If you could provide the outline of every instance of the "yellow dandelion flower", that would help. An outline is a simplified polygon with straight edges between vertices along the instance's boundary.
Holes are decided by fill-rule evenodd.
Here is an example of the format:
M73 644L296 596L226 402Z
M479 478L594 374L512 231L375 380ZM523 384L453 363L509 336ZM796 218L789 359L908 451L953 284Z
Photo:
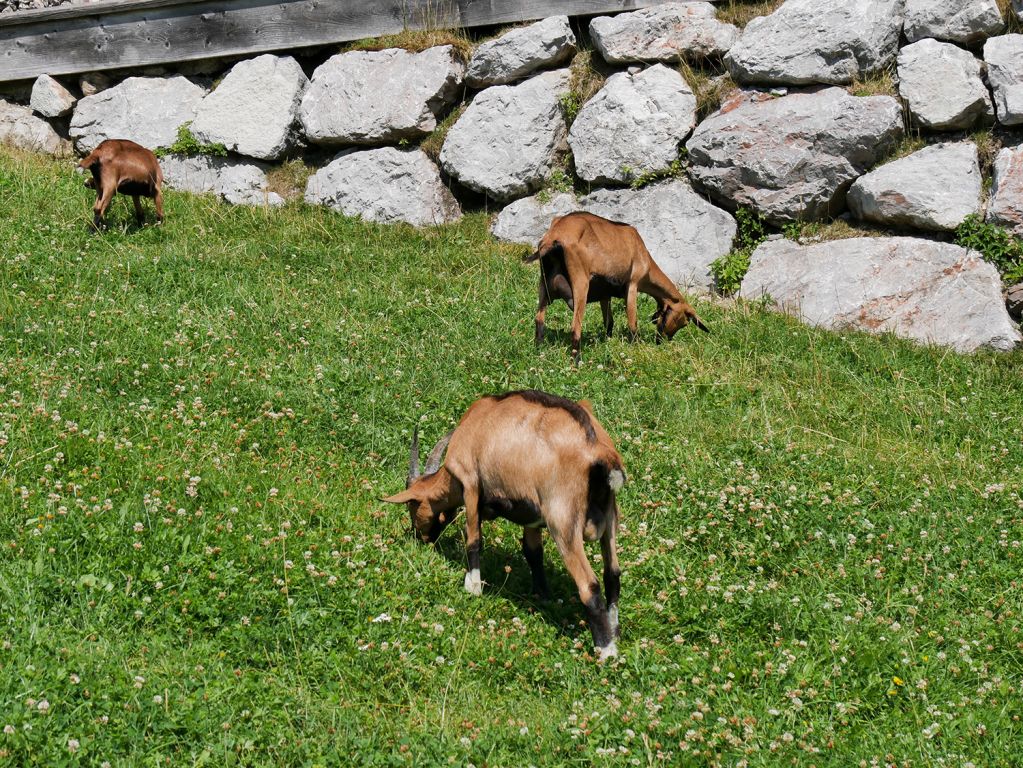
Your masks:
M902 686L904 685L904 681L900 678L897 676L892 677L892 682L897 686Z

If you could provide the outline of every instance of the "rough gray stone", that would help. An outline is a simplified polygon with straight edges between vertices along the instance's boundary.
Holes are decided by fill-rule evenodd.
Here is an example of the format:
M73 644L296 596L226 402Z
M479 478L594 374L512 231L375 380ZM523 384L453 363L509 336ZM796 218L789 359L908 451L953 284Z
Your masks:
M454 222L461 218L461 208L441 179L437 167L421 150L403 151L393 148L382 148L342 154L309 178L305 196L308 203L328 206L347 215L383 223L406 222L418 227Z
M0 142L20 149L56 155L68 154L70 149L69 143L60 137L48 122L34 115L29 108L0 99Z
M308 80L298 63L292 57L279 57L267 54L236 64L215 90L208 94L197 108L191 131L200 142L211 144L218 143L239 154L263 160L277 160L295 144L299 105Z
M534 247L542 235L546 232L554 218L581 209L580 203L572 193L558 193L550 196L540 194L520 199L509 204L495 217L490 230L494 237L501 241L523 243Z
M904 34L911 43L927 38L933 38L969 46L1004 30L1005 24L997 0L906 0Z
M850 210L857 218L897 227L912 227L928 230L954 230L967 215L980 213L982 182L976 145L972 141L929 146L905 157L884 165L856 180L847 195Z
M917 342L949 346L963 353L986 347L1009 351L1021 341L1021 333L1006 311L997 270L977 253L953 244L900 236L896 238L855 238L802 246L784 239L763 243L752 255L750 269L743 281L740 295L750 300L766 296L807 323L831 329L851 328L874 333L888 332Z
M1012 148L1003 148L995 158L992 192L987 211L987 221L1009 228L1015 235L1023 235L1023 145Z
M773 14L751 20L724 59L738 82L753 83L805 85L814 83L845 84L888 66L897 52L904 11L903 0L787 0Z
M922 127L933 130L960 130L969 128L979 121L984 122L993 118L994 113L989 93L981 78L982 63L970 53L952 44L926 39L906 46L898 54L899 93L906 103L912 118Z
M576 40L567 16L553 16L528 26L513 29L496 39L482 43L475 51L471 57L465 77L467 84L474 88L508 83L520 79L536 70L562 64L575 52Z
M53 78L48 75L41 75L35 81L32 88L30 103L31 109L44 117L53 118L61 117L71 112L77 100L66 88Z
M186 157L171 155L159 160L167 187L198 194L211 192L227 202L236 205L278 206L284 203L283 198L267 189L267 181L264 168L249 162L226 158L204 156L196 157Z
M1009 313L1012 318L1019 321L1023 318L1023 283L1019 283L1007 289L1006 306Z
M1012 0L1011 5L1011 9L1016 18L1023 21L1023 0Z
M736 232L736 222L730 214L716 207L694 191L686 180L671 179L638 189L600 189L580 200L579 208L613 220L627 222L638 230L654 260L678 286L710 288L714 282L709 267L713 261L731 250Z
M994 103L999 121L1004 125L1017 125L1023 123L1023 34L1010 34L991 38L984 44L984 59L987 66L987 76L994 95Z
M903 133L902 111L897 101L888 96L855 97L840 88L829 88L816 93L799 93L772 99L739 97L699 125L687 143L693 179L729 207L749 206L774 223L824 218L843 209L847 185L886 155Z
M131 140L150 149L169 146L176 140L178 127L194 119L196 108L206 93L204 89L179 76L165 78L130 78L93 96L83 98L78 102L70 124L70 135L79 151L88 153L104 140L112 138Z
M81 75L79 79L79 89L84 97L93 96L111 86L111 81L107 76L100 72L93 72Z
M439 157L443 169L465 186L499 201L507 201L530 193L539 188L554 166L556 154L565 144L567 129L560 107L560 97L568 91L570 76L568 70L556 70L539 74L517 85L495 86L480 92L447 134Z
M714 6L706 2L671 2L611 17L597 17L590 22L590 34L594 45L606 62L618 64L632 62L676 62L682 59L695 59L725 54L739 37L740 31L735 26L721 22L716 17Z
M623 72L611 76L603 87L580 111L569 133L568 139L573 153L577 173L583 180L599 183L626 183L646 173L667 170L678 158L679 145L688 135L696 121L696 96L678 71L657 64L635 75Z
M356 51L336 55L316 69L302 99L300 117L306 135L311 142L326 145L358 144L371 145L420 138L430 133L437 125L436 116L457 98L465 67L451 45L444 45L414 53L401 49L389 49L381 51Z

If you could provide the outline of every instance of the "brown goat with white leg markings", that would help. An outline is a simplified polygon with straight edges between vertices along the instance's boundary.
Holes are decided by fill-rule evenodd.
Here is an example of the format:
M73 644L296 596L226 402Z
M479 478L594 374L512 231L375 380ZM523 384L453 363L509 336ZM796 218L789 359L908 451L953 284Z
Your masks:
M609 220L587 212L574 212L554 219L533 254L524 258L525 263L541 260L541 270L535 341L538 346L544 337L546 308L553 299L564 299L573 310L572 333L572 351L574 360L578 364L583 317L586 303L600 301L606 333L610 337L613 325L610 298L625 298L629 331L633 341L638 337L637 298L639 292L653 296L657 303L657 310L651 319L656 324L658 343L663 336L670 340L680 328L691 322L706 333L710 331L675 286L654 261L637 230L630 225Z
M163 175L154 152L130 140L118 139L109 139L102 142L86 157L79 162L79 169L91 171L92 177L85 182L86 187L97 190L97 198L94 208L93 226L99 229L103 222L103 218L115 193L132 195L137 223L141 226L145 220L140 200L141 195L154 200L158 223L163 221L162 187Z
M620 577L615 540L618 512L615 495L625 481L622 459L586 401L578 402L537 391L529 390L482 398L471 405L454 431L437 443L421 476L418 472L418 438L414 438L406 491L383 500L408 505L414 530L424 542L434 542L454 519L460 506L465 505L468 567L464 587L472 594L481 595L480 558L482 521L502 517L523 526L522 549L531 571L534 592L546 598L547 584L543 565L542 528L547 527L576 585L584 605L599 660L616 655ZM593 570L585 554L584 541L601 540L606 605ZM448 454L442 467L439 462L446 445Z

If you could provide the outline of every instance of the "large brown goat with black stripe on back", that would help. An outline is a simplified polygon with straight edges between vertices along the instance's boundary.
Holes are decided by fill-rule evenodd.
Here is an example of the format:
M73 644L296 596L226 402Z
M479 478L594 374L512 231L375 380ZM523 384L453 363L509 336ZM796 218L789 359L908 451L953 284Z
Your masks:
M482 521L501 517L523 526L522 550L531 571L534 592L546 598L547 586L543 563L542 528L547 527L577 588L585 609L599 660L617 655L620 576L615 540L618 512L615 494L626 481L621 458L587 401L578 402L530 389L482 398L471 405L456 428L434 446L422 476L418 471L418 438L414 437L406 490L383 501L407 504L414 530L425 543L434 542L454 519L460 506L465 505L468 566L464 584L470 594L481 595L480 557ZM584 541L601 541L606 602L584 549ZM448 451L442 467L440 461L446 447Z
M144 222L144 214L139 197L148 197L154 200L158 224L163 222L162 186L163 176L158 160L152 151L132 141L124 139L109 139L103 141L86 157L78 163L79 171L90 171L91 177L84 182L86 187L97 190L97 197L94 207L93 226L98 230L102 225L104 216L115 193L132 195L137 223L140 227Z
M586 212L574 212L554 219L533 253L523 258L526 263L541 260L541 267L535 341L538 347L544 338L546 309L552 300L563 299L573 311L571 346L574 362L579 363L582 326L586 303L600 301L607 337L611 335L613 325L610 298L625 298L629 331L632 340L638 339L637 298L640 292L651 295L658 304L652 319L656 326L658 343L665 336L669 341L676 332L690 322L705 332L710 331L675 286L654 261L638 231L630 225L614 221Z

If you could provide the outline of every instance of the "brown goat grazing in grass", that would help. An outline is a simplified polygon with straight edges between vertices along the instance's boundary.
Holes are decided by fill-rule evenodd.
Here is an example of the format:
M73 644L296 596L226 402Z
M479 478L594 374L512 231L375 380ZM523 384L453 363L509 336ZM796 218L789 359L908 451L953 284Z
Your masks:
M540 240L536 251L523 259L527 263L540 260L539 302L536 318L535 342L538 346L544 338L546 309L553 299L564 299L573 311L572 332L572 351L574 360L578 363L583 317L586 303L600 301L607 336L611 336L613 325L610 298L625 298L629 331L633 341L638 337L637 296L640 291L653 296L657 303L657 310L651 319L656 325L658 343L663 336L670 340L680 328L691 322L705 332L709 330L672 282L653 260L637 230L630 225L609 220L587 212L574 212L554 219L550 227Z
M468 565L464 588L472 594L481 595L480 558L482 521L501 517L523 526L522 550L531 571L534 592L546 598L547 586L543 563L542 527L549 530L584 604L599 659L616 656L620 578L615 539L618 513L615 494L626 480L620 455L585 401L579 403L532 389L482 398L471 405L456 428L434 446L422 476L418 472L418 439L414 437L406 490L383 501L407 504L415 533L425 542L434 542L455 517L460 506L465 505ZM601 540L606 605L593 570L585 554L584 541ZM448 454L442 467L439 462L446 446Z
M132 195L137 223L141 226L145 220L140 200L141 195L154 200L158 223L164 220L162 194L163 174L154 152L130 140L118 139L109 139L102 142L86 157L77 164L82 171L89 170L93 176L85 182L85 186L98 191L94 209L93 225L98 229L115 193Z

